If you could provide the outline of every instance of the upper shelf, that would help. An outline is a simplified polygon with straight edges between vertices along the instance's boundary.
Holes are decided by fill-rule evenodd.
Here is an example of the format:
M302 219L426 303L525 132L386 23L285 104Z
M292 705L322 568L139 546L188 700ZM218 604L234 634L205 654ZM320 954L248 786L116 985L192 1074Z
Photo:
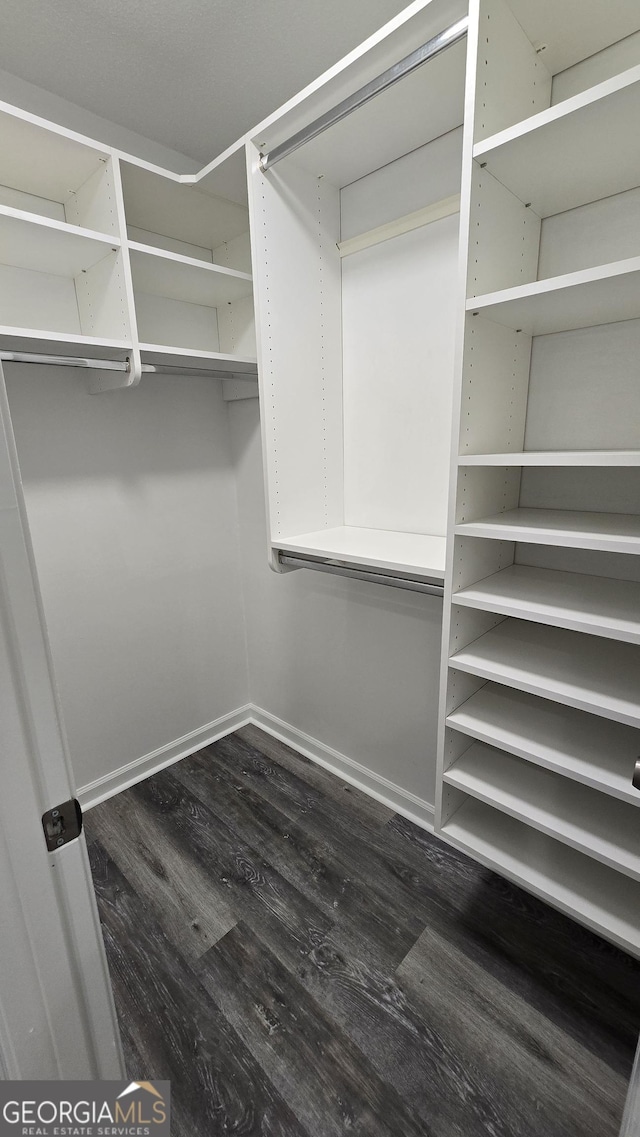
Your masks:
M61 356L86 357L124 361L131 354L132 346L130 341L84 335L77 333L67 333L19 327L0 326L0 349L8 351L38 353Z
M487 170L540 216L546 217L637 186L640 180L636 148L630 143L640 118L640 66L636 66L481 142L474 147L474 157L486 165Z
M250 274L138 243L130 241L131 259L134 288L142 292L209 307L216 307L252 294L252 279Z
M477 313L499 324L533 336L632 319L640 317L640 256L623 260L467 299L468 312Z
M0 261L5 264L59 276L75 277L101 260L120 245L119 240L111 236L5 206L0 206Z
M596 450L582 451L578 450L560 451L551 450L547 451L520 451L476 454L468 453L460 455L458 460L459 466L493 466L569 467L633 467L640 466L640 450Z
M439 536L345 526L274 540L274 547L281 551L338 560L342 562L432 579L444 579L446 538Z
M528 507L508 510L486 518L460 523L455 528L456 534L502 540L606 551L640 554L640 515L533 508Z

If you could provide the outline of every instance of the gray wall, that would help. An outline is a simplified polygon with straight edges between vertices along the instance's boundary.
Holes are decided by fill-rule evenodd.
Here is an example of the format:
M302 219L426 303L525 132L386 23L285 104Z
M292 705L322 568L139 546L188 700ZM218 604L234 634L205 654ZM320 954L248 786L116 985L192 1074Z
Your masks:
M229 405L232 448L236 473L250 668L250 699L262 709L432 804L434 799L437 707L442 605L438 599L303 570L279 576L268 568L258 405L256 399Z
M238 551L234 476L230 456L227 417L219 383L207 378L153 377L136 388L89 396L83 371L42 366L6 365L7 384L46 616L75 775L80 788L212 722L248 702L248 681Z

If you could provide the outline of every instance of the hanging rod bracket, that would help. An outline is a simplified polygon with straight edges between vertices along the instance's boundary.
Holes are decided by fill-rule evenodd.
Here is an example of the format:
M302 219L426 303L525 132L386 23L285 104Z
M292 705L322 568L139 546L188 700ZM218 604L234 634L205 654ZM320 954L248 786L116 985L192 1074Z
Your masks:
M464 17L436 35L391 67L285 141L268 152L259 154L258 168L264 173L272 166L358 109L379 94L467 36L469 17Z
M132 387L138 385L142 376L143 368L139 346L134 346L124 368L117 370L110 369L90 371L88 378L88 390L90 394L96 394L115 389Z

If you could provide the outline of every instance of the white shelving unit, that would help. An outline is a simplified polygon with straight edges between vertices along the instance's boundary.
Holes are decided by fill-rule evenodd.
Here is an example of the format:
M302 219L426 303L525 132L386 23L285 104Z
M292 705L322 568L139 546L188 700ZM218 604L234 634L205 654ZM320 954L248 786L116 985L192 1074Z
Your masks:
M217 194L221 183L228 192L229 180L221 164L193 183L123 160L121 165L127 244L130 258L138 335L143 362L221 369L240 375L257 372L248 215L241 179L232 178L235 201Z
M480 0L478 50L468 94L474 121L468 121L463 162L462 214L468 218L465 310L456 396L457 446L451 462L454 485L448 537L436 831L452 843L635 954L640 954L640 793L631 782L640 747L640 561L640 406L637 381L637 347L640 342L640 227L637 223L640 173L629 138L634 134L640 98L640 62L616 75L616 41L640 29L640 13L624 0L589 16L588 28L565 34L575 24L564 1L542 7L513 0Z
M58 356L82 356L144 363L209 371L221 377L255 376L257 371L243 141L197 175L181 175L153 167L6 104L0 104L0 342L2 349ZM140 369L129 373L111 371L109 380L90 387L97 390L139 379Z
M459 0L435 0L408 8L394 22L252 133L249 148L249 181L256 290L263 437L269 518L269 548L272 567L280 569L280 552L421 579L443 580L444 571L459 242L459 206L466 44L460 42L263 171L259 154L269 153L331 108L466 14Z

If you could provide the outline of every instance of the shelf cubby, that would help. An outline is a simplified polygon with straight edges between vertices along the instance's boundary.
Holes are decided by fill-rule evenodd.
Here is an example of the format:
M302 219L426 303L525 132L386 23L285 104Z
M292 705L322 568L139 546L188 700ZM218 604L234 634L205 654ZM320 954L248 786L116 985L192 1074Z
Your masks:
M628 580L618 580L582 573L558 571L519 564L513 564L490 576L454 593L451 600L455 604L499 613L505 615L636 644L640 644L640 583Z
M627 190L638 185L640 176L634 150L629 144L629 135L640 115L640 66L636 66L475 144L473 155L498 180L542 219Z
M640 886L625 875L604 865L492 807L468 797L442 828L442 836L453 845L565 913L579 920L594 931L612 941L625 950L640 954L640 931L638 927L638 912L640 908Z
M603 639L549 626L517 620L506 619L451 656L449 667L635 727L640 726L640 656L633 644Z
M446 783L587 855L640 882L640 816L632 806L569 780L480 742L472 744L443 775Z
M0 205L52 220L80 226L116 236L120 235L111 155L107 148L2 103L0 107Z
M633 787L631 779L640 747L640 730L507 687L488 682L445 718L448 728L494 747L633 805L640 806L640 792Z

